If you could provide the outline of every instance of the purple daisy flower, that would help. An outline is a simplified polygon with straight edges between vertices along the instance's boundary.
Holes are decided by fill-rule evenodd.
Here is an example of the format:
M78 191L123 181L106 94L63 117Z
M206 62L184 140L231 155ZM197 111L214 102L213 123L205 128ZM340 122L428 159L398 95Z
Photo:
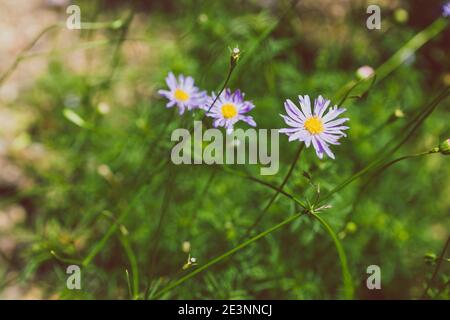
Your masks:
M254 127L257 125L252 116L244 115L255 107L253 103L249 101L245 101L244 98L245 94L238 90L233 93L232 94L230 89L225 89L214 104L213 103L216 98L214 91L208 99L203 108L207 111L207 116L214 118L213 127L225 127L227 130L227 134L229 134L233 131L233 127L235 123L241 120Z
M450 17L450 1L448 2L446 2L442 7L442 15L445 17Z
M205 102L207 96L205 91L200 92L198 88L194 86L194 80L191 76L185 77L179 74L178 79L170 71L166 79L166 82L170 90L159 90L158 93L169 100L166 106L170 108L176 105L178 106L180 115L184 113L185 109L191 110L202 106Z
M342 131L350 128L342 124L350 119L344 118L335 119L341 114L346 111L346 109L335 106L330 109L325 115L325 113L331 101L319 96L314 102L314 109L312 113L309 95L304 96L299 96L300 110L291 100L287 99L284 105L288 116L281 115L286 123L291 127L282 129L278 132L284 133L289 136L289 141L299 140L305 143L307 148L312 144L318 157L322 159L325 152L330 158L335 159L334 155L330 149L328 144L339 145L338 140L343 136L347 135Z

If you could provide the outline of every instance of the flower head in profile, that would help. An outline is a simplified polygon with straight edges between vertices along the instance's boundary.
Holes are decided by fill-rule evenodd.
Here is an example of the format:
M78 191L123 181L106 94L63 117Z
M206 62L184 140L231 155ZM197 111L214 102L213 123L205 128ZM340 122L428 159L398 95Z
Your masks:
M170 90L159 90L158 93L162 96L168 99L167 107L170 108L176 105L178 106L180 115L184 113L185 109L191 110L202 106L204 104L206 97L206 91L200 92L198 88L194 86L194 80L191 76L186 77L182 75L178 75L178 80L171 71L166 78L166 82Z
M331 108L327 111L330 101L320 96L314 101L314 110L312 110L309 95L299 96L300 110L291 100L287 99L284 105L288 115L281 115L286 123L290 127L282 129L278 132L284 133L289 136L289 141L299 140L305 143L307 148L312 144L318 157L322 159L324 154L333 159L335 158L329 146L330 144L335 145L339 144L338 140L342 137L347 135L343 131L350 127L341 125L350 119L346 118L338 118L339 115L346 111L346 109L335 106Z
M214 118L213 127L225 127L229 135L233 130L234 124L241 120L252 126L257 126L252 116L244 115L255 107L252 102L243 100L245 94L238 90L232 93L230 89L225 89L217 99L217 97L214 92L208 98L206 103L203 108L208 111L207 116ZM218 100L214 103L216 99Z
M442 15L445 17L450 17L450 1L446 2L442 7Z

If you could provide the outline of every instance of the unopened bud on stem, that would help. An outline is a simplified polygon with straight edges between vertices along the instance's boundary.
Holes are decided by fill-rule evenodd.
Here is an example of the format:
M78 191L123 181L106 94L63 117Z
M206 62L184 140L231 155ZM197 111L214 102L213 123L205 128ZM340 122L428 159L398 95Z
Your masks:
M439 148L439 152L443 154L444 155L450 155L450 139L445 139L444 141L440 143Z
M233 69L235 67L237 63L240 58L241 52L240 50L237 46L232 49L230 49L231 53L230 60L230 64Z

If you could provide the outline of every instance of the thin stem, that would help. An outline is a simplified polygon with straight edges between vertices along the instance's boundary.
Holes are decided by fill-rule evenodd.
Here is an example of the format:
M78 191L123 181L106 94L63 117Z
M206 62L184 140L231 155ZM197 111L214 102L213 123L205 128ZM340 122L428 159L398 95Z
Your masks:
M421 297L421 299L425 299L429 290L433 284L441 266L445 258L445 255L450 244L450 236L449 236L437 261L435 269L432 275L432 276L428 282L426 287Z
M293 201L299 205L304 209L308 208L307 207L303 202L295 197L291 194L270 183L257 178L244 173L238 171L234 171L225 167L221 167L222 170L226 172L231 173L258 183L262 185L270 188L277 191L281 194L285 196Z
M0 84L2 84L14 71L18 66L23 59L35 56L33 55L26 55L27 52L32 49L37 42L46 34L50 31L57 28L62 28L66 27L66 23L56 23L42 29L21 52L17 55L15 60L13 62L0 77ZM111 22L104 22L82 23L82 29L87 30L112 29L114 30L122 28L123 24L122 20L118 20Z
M159 242L161 235L164 218L169 210L170 205L170 201L173 193L173 186L176 179L176 172L169 170L169 174L168 179L169 183L167 184L163 199L162 201L160 213L154 239L153 240L153 247L151 251L152 255L150 261L150 274L154 271L155 264L157 259L157 255ZM153 223L153 221L150 222Z
M322 224L322 225L332 238L337 250L341 266L342 272L342 276L344 287L345 299L352 299L354 291L353 285L347 262L347 259L341 243L336 234L333 230L324 219L314 212L310 212L311 216L312 216Z
M202 122L207 116L207 114L212 108L215 104L222 93L225 89L230 79L234 69L235 69L236 65L231 63L225 80L223 85L221 89L213 101L213 102L206 112L204 114L201 120Z
M339 191L355 180L362 176L368 172L372 169L378 166L384 160L391 155L396 151L407 141L423 122L434 110L440 102L447 98L450 93L449 87L446 87L430 104L405 126L404 130L401 131L399 135L401 137L403 133L407 128L412 127L404 136L394 147L390 148L383 148L382 150L388 149L384 152L380 150L380 156L365 167L345 180L333 189L326 195L322 198L321 203L328 199L335 193ZM399 137L394 137L394 141Z
M139 185L140 180L148 179L148 176L144 174L141 174L141 171L148 163L152 158L152 155L156 154L154 150L158 149L163 136L166 133L167 129L174 118L176 113L175 108L173 108L169 116L163 126L161 130L153 141L157 141L154 144L149 142L149 145L136 171L133 181L137 181L136 185Z
M11 65L0 77L0 84L2 84L11 74L17 67L23 58L25 53L33 48L34 46L45 34L59 26L59 24L54 24L45 28L27 45L16 58L14 62Z
M242 70L247 63L254 55L260 46L278 26L284 19L287 15L295 11L296 6L299 4L300 0L292 0L286 7L278 19L274 22L255 40L253 45L249 46L249 50L243 58L236 71L238 74Z
M351 221L353 215L359 202L361 201L364 194L367 188L374 179L391 166L403 160L410 159L426 155L437 153L438 151L434 149L428 151L416 154L403 156L393 160L380 167L375 171L359 189L358 193L355 198L356 199L353 204L353 207L347 218L345 223L342 225L344 229L349 221Z
M207 197L207 193L209 192L211 185L217 173L217 171L214 167L213 169L201 192L197 193L195 197L196 203L192 216L192 221L196 221L197 215L202 204L204 199Z
M139 295L139 274L136 256L133 251L130 244L127 236L120 234L119 239L124 250L128 258L130 264L133 282L132 289L130 292L133 299L137 299ZM127 270L127 276L130 287L129 277L129 274Z
M117 230L117 229L140 198L145 191L150 187L147 185L140 189L131 202L127 208L127 209L122 212L117 219L114 224L111 225L107 231L103 236L91 249L88 254L83 261L82 264L84 267L88 266L95 257L103 248L106 244L109 239Z
M304 210L288 218L274 226L264 231L242 243L232 249L217 257L213 259L172 283L154 295L154 298L158 298L162 296L171 290L175 288L196 275L208 268L218 263L242 249L248 246L258 240L279 229L286 225L295 220L304 214Z
M375 85L385 78L408 59L426 43L444 30L445 30L448 24L448 19L443 18L439 18L424 29L415 35L399 49L385 62L374 71L377 77L373 84ZM343 86L336 96L336 100L340 100L343 95L347 95L356 88L360 81L353 80ZM363 87L357 90L356 96L363 96L372 86L367 89ZM366 78L362 81L368 80Z
M280 192L284 187L291 176L297 163L304 148L304 144L302 143L301 143L296 153L289 169L281 184L280 185L263 210L256 219L252 225L248 228L243 237L244 238L248 237L254 229L260 223L267 212L271 206L275 201L280 193Z

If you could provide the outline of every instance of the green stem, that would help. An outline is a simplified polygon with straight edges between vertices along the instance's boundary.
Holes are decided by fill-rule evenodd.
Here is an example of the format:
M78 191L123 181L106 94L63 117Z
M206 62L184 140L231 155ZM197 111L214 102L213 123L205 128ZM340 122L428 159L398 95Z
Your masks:
M264 231L242 243L232 249L217 257L213 259L172 283L154 295L154 298L158 298L163 296L165 294L183 283L206 269L218 263L240 250L248 246L258 240L279 229L286 225L295 220L304 214L304 212L300 212L286 219L280 223Z
M253 224L249 227L245 233L244 238L248 237L257 225L261 222L263 218L282 190L291 176L297 163L304 148L304 144L302 143L299 147L297 152L296 153L289 169L281 184L267 204L263 210L256 219Z
M23 58L26 52L32 49L34 46L45 34L59 26L59 24L53 24L43 29L21 52L16 58L9 68L7 68L5 72L0 76L0 84L2 84L12 73L17 67Z
M246 179L253 181L277 191L281 194L285 196L293 201L299 205L304 209L308 208L307 207L303 202L295 197L291 194L278 187L273 185L270 183L257 178L244 173L238 171L234 171L225 167L221 167L222 170L226 172L234 174Z
M133 251L130 244L127 236L121 234L120 236L119 234L119 239L126 254L128 258L130 264L132 276L133 283L132 288L132 297L133 299L137 299L139 295L139 274L136 256ZM128 273L127 271L127 276L129 279Z
M320 222L325 229L332 238L337 250L341 266L345 297L347 299L353 299L353 295L354 291L353 285L347 262L347 259L341 243L337 236L333 230L324 219L315 213L313 212L309 212L313 217Z
M410 159L426 155L433 154L439 152L435 149L432 150L416 154L403 156L393 160L385 164L375 171L359 189L358 193L355 198L357 199L353 202L353 207L347 218L345 223L342 225L344 229L348 222L352 220L352 217L355 211L358 204L361 200L367 188L372 181L384 171L394 164L403 160Z
M136 194L126 210L123 211L114 223L110 226L108 230L103 236L91 249L86 257L82 263L83 267L87 267L95 257L104 247L109 239L117 230L117 229L140 198L145 191L149 188L149 184L143 188Z
M356 87L360 87L355 94L358 96L362 96L374 85L382 80L402 64L408 59L427 42L436 36L446 28L448 24L448 19L442 18L438 18L431 24L413 37L398 50L384 63L376 69L373 76L359 81L353 80L348 83L341 88L336 96L335 95L336 100L345 100L351 91L353 91ZM374 83L370 84L368 88L358 85L364 82L372 81L374 80ZM376 80L372 78L376 75Z
M225 89L227 85L236 66L236 64L230 63L227 75L225 80L221 88L221 89L213 101L211 105L208 109L204 114L201 120L202 121L207 117L207 113L210 111L217 101L222 93Z
M151 251L150 268L150 274L149 278L151 278L151 275L155 268L155 264L157 260L157 256L159 243L161 236L163 226L163 222L165 217L169 211L172 196L174 192L173 188L175 183L177 171L173 172L169 169L169 174L167 178L169 182L166 187L166 188L162 202L158 222L153 241L153 247ZM151 225L155 222L151 218L150 225Z
M382 163L385 159L394 153L407 141L423 122L434 110L441 101L448 97L450 93L449 87L446 87L438 96L413 119L410 121L400 133L399 135L401 139L394 147L390 148L386 147L379 151L380 156L365 167L345 180L337 186L330 191L326 196L322 198L321 203L328 199L335 193L339 191L345 187L349 184L365 174ZM409 131L405 129L410 127L412 127ZM394 137L394 141L399 137ZM386 145L388 146L392 143L390 142ZM402 135L405 130L406 134Z

